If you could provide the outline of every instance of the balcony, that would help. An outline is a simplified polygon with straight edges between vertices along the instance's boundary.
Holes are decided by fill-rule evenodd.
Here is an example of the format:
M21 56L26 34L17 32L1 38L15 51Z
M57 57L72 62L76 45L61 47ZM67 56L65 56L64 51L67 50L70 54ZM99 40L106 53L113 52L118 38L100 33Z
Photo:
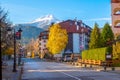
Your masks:
M116 28L120 28L120 20L116 20L115 22L115 26L114 27Z
M114 14L112 15L120 15L120 8L115 8L114 10Z
M112 14L118 16L120 15L120 14Z

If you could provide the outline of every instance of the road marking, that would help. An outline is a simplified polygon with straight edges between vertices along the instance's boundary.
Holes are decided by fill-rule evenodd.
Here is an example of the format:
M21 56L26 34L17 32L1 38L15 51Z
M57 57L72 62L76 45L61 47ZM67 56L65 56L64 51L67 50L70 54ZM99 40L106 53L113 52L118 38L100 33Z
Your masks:
M61 71L55 70L55 71L63 74L73 78L77 80L82 80L79 78L66 73ZM68 66L67 65L67 67L68 67Z
M64 72L59 72L62 73L68 76L76 79L77 80L82 80L80 78L73 76Z

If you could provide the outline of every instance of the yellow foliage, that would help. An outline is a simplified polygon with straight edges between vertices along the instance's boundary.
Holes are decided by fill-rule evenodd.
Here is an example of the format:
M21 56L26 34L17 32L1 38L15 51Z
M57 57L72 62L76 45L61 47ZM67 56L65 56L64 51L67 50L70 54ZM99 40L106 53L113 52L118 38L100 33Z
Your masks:
M32 58L36 57L35 56L34 52L32 52Z
M50 53L51 52L53 54L57 54L61 52L66 46L66 45L68 42L68 37L67 32L64 28L63 30L59 24L55 24L53 25L49 28L50 33L49 31L49 38L47 42L47 45L46 45Z
M14 49L13 48L9 48L5 50L5 53L8 55L12 55L14 53Z
M39 55L41 59L43 59L45 55L45 53L40 53L40 55Z
M114 59L118 58L120 61L120 41L117 41L119 42L115 42L117 43L113 45L113 57ZM116 40L119 35L117 33L115 36Z

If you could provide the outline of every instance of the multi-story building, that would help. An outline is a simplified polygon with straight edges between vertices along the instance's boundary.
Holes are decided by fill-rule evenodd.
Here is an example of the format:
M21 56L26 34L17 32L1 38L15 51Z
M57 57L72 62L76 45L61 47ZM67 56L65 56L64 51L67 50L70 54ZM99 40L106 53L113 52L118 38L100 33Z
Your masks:
M41 32L39 36L39 49L40 53L44 53L45 49L46 49L46 45L48 38L48 33L49 35L48 30Z
M68 43L66 47L62 53L63 56L67 54L68 55L73 53L76 54L80 55L81 51L84 50L88 49L88 45L90 38L90 34L92 29L87 25L85 24L80 20L79 21L75 20L67 20L65 21L59 23L59 24L64 30L65 28L68 34ZM46 48L46 43L48 39L49 30L48 32L48 30L46 31L41 32L39 37L40 43L40 53L44 53L44 51Z
M67 30L68 36L68 43L65 49L63 54L69 54L73 53L76 54L80 54L82 50L88 49L88 45L90 38L90 34L92 29L87 25L85 24L80 20L76 21L78 20L67 20L65 21L64 21L60 23L59 23L61 27Z
M112 29L115 35L116 34L120 34L120 0L111 0L111 5L112 19Z

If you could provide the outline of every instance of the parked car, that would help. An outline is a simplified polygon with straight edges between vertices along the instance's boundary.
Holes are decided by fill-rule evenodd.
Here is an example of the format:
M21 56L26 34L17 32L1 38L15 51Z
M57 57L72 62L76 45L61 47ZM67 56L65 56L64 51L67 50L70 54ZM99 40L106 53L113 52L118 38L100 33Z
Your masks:
M68 61L72 61L72 59L70 55L65 55L64 59L62 60L66 62Z

